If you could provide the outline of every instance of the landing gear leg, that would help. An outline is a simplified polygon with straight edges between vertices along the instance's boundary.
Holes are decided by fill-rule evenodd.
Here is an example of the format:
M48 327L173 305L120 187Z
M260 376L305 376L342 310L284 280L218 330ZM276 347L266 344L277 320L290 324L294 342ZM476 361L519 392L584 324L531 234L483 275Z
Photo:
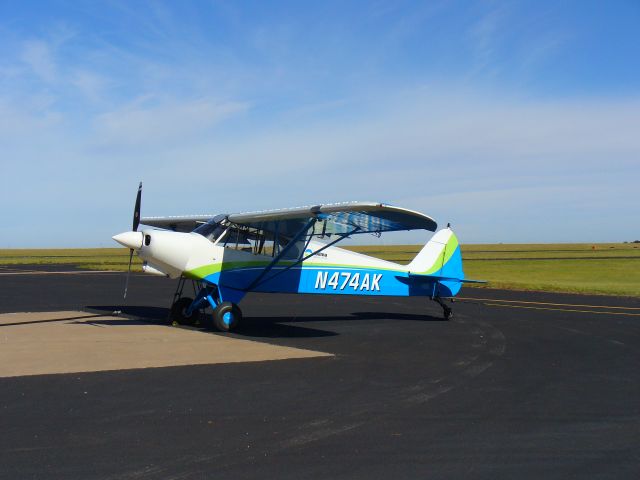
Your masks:
M435 302L439 304L443 309L443 313L444 317L445 320L449 320L453 315L453 312L451 308L445 304L441 297L437 296L432 298Z
M180 297L177 301L173 303L170 310L170 314L171 320L181 325L194 325L197 320L197 312L189 311L189 308L193 302L193 299L188 297Z
M176 290L170 313L170 320L180 324L195 325L199 317L203 318L202 326L213 327L222 332L229 332L236 328L242 319L242 313L237 304L229 301L222 301L221 293L217 285L206 282L192 281L195 298L182 297L187 279L181 276ZM210 306L214 311L211 317L204 315L204 309ZM239 296L236 301L243 297Z
M175 322L182 325L193 325L197 323L202 312L203 307L199 292L202 292L202 283L194 280L191 281L195 300L189 296L183 297L183 292L188 279L181 277L178 282L177 286L170 309L169 318L169 322Z

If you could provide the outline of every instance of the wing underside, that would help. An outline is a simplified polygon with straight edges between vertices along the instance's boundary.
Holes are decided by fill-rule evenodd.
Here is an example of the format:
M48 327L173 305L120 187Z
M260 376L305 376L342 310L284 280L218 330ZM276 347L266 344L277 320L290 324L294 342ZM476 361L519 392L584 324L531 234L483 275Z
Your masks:
M437 225L433 219L416 211L374 202L346 202L330 204L224 215L217 216L232 224L284 236L293 236L313 220L310 235L315 236L348 235L366 233L379 234L387 232L422 229L435 232ZM213 219L215 215L192 215L190 216L156 217L142 217L141 223L150 226L184 232L188 232Z
M142 217L140 223L144 225L181 232L190 232L199 226L207 222L216 216L214 215L186 215L184 216L149 217Z
M410 210L379 203L367 202L349 202L347 203L331 204L247 213L232 214L227 217L229 221L236 224L271 231L278 231L285 233L282 229L291 232L297 231L311 219L315 217L314 234L320 236L338 234L381 233L394 231L423 229L435 232L437 226L436 222L431 218L421 213Z

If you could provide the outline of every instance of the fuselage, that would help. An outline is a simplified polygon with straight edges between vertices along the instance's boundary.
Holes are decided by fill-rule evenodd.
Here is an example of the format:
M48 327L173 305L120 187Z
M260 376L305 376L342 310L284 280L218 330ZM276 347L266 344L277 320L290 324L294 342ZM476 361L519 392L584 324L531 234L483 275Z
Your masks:
M145 230L141 233L143 240L137 254L156 272L161 272L173 278L182 276L216 285L227 291L231 291L236 299L244 295L239 292L254 291L259 292L354 295L403 296L416 295L433 296L436 288L445 289L444 296L455 294L454 287L446 288L442 282L413 281L409 267L333 246L329 246L319 241L312 241L307 244L304 252L293 252L292 258L274 260L274 255L258 254L239 248L230 248L212 241L197 233L182 233L158 230ZM306 258L302 263L299 258Z
M428 296L442 307L445 320L451 317L451 309L443 303L443 297L456 296L464 280L459 242L449 226L436 232L407 266L340 248L335 245L355 235L370 233L378 236L386 232L423 230L435 232L438 224L431 218L419 212L376 202L346 202L232 214L175 216L140 218L142 184L140 183L135 203L132 230L116 235L112 239L130 249L129 273L134 251L144 262L143 270L151 274L180 278L171 309L171 318L178 323L192 324L195 319L194 312L210 306L213 310L213 324L218 330L229 331L236 327L242 317L238 304L248 292L384 296ZM194 298L182 295L186 279L194 280ZM152 227L138 231L140 223ZM123 294L126 299L129 274Z

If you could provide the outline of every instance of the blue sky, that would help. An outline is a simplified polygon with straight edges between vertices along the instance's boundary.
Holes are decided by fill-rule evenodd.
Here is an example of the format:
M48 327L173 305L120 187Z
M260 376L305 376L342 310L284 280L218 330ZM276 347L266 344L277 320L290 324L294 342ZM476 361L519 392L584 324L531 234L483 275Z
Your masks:
M9 1L0 3L0 114L2 247L112 246L111 235L129 228L137 182L144 180L143 215L231 212L350 200L382 201L423 211L443 225L451 221L463 242L570 242L622 241L640 239L638 189L640 167L640 4L636 1L600 2L343 2L58 2ZM399 241L425 241L427 234L399 236Z

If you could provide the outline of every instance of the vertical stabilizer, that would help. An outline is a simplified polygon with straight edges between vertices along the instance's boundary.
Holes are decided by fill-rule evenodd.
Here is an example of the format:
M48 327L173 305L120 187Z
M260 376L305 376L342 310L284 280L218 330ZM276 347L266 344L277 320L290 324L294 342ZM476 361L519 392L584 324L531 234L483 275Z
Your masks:
M422 249L414 259L408 266L409 273L413 275L421 275L439 277L450 279L464 280L464 273L462 267L462 258L458 239L450 228L446 228L437 232Z

